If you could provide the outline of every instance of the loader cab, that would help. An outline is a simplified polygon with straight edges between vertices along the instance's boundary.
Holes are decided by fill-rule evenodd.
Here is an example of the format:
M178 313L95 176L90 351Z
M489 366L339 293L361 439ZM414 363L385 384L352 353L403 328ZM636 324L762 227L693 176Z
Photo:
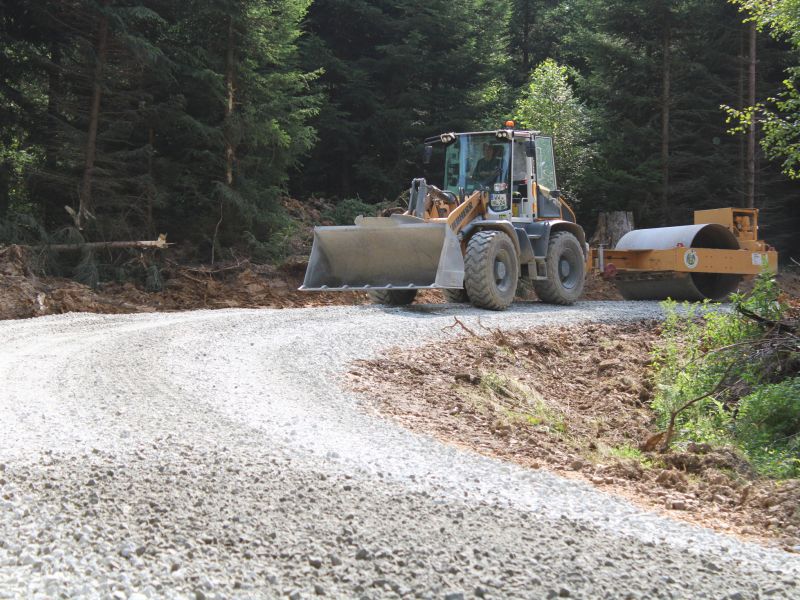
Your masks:
M485 189L489 194L489 218L528 223L538 219L558 219L575 220L567 207L560 201L557 186L552 138L532 131L502 129L496 131L453 134L445 134L428 140L442 143L431 146L428 158L440 169L430 181L443 181L442 189L459 196L463 194L467 196L477 189Z
M476 190L483 189L489 192L489 210L498 214L510 212L510 176L512 155L510 141L498 138L494 133L458 134L446 147L444 161L444 189L458 195L462 192L468 196Z

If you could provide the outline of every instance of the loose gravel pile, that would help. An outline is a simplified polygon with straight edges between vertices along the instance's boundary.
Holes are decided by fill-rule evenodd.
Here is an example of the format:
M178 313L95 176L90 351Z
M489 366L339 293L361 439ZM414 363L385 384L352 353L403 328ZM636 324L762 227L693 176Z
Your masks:
M362 307L297 310L244 310L120 316L72 315L0 323L0 597L176 598L289 597L439 598L574 597L708 598L797 597L800 558L765 549L647 513L580 483L469 454L408 432L374 415L367 399L348 394L340 384L351 360L370 357L389 346L412 345L453 335L453 317L491 327L519 328L558 322L652 318L660 314L656 303L592 303L565 308L529 304L501 314L443 305L393 309Z

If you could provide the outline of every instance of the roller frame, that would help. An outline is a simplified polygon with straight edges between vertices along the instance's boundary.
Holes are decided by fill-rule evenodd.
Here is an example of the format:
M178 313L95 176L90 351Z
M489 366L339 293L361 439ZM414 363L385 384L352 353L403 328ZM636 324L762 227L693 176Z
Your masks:
M778 260L777 252L769 250L760 251L676 247L671 249L657 250L604 250L603 255L605 264L613 264L617 271L650 272L662 272L666 271L692 273L714 273L738 275L757 275L766 265L777 270ZM697 259L694 267L688 266L685 259L688 252L693 252Z

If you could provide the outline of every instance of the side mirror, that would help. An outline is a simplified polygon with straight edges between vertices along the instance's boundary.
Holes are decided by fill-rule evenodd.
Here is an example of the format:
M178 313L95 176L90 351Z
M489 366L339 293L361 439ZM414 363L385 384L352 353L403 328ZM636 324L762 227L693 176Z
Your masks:
M525 142L525 151L526 157L534 158L535 156L535 143L531 140Z
M423 164L428 165L431 161L433 150L433 145L425 145L423 152Z
M550 196L555 199L558 199L561 195L561 194L560 190L556 189L550 191Z

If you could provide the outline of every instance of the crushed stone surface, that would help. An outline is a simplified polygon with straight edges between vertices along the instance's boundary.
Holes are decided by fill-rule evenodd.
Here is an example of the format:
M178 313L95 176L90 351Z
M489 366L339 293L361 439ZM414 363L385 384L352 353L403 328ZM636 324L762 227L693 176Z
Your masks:
M568 323L658 318L661 311L656 303L591 302L567 308L529 303L498 314L450 305L416 305L402 310L368 306L275 310L231 310L125 315L72 314L0 323L0 598L294 598L549 598L797 598L800 594L800 558L657 516L582 483L465 452L408 431L377 416L368 397L346 392L344 380L351 361L369 358L390 347L418 345L460 334L452 325L454 315L468 325L510 329Z

